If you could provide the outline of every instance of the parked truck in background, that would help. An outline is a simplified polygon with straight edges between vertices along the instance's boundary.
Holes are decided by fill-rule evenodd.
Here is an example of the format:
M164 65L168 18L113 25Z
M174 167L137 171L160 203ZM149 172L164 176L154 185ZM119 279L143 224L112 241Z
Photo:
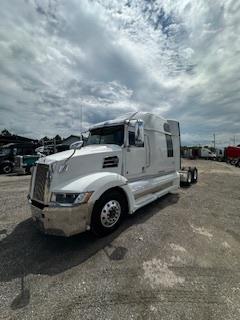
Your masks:
M216 160L220 162L225 161L224 148L216 148L215 150L216 156Z
M40 155L34 154L30 154L32 155L19 155L15 157L14 166L14 172L21 174L30 174L31 172L31 168L36 165L36 161L40 158Z
M205 147L196 146L194 147L184 147L182 150L182 156L185 158L194 159L198 159L200 158L210 160L216 160L216 153L212 151L209 148Z
M227 162L240 167L240 147L230 146L229 146L225 148L225 156L226 162Z
M200 151L200 158L212 160L216 160L216 153L212 152L210 149L206 148L201 148Z
M15 157L18 155L32 155L36 154L35 151L36 145L35 145L31 143L10 143L0 147L0 172L3 173L7 174L12 172L14 168L15 162Z
M180 135L179 122L172 120L166 120L157 115L141 112L135 112L118 118L95 125L90 128L89 138L83 147L58 153L39 159L33 171L28 199L31 206L33 221L44 233L65 236L69 236L91 229L95 234L102 235L108 234L118 227L124 215L133 213L140 208L162 196L168 193L177 191L181 182L188 184L197 181L197 168L191 168L181 169L180 146Z

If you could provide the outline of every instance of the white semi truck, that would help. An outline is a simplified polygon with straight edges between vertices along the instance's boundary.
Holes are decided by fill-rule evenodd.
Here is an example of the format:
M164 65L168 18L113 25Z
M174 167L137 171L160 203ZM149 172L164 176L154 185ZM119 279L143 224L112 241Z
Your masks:
M31 206L32 216L35 223L44 233L65 236L70 236L87 230L91 230L98 235L104 235L110 233L118 227L124 215L133 213L140 208L160 197L168 193L177 191L181 181L189 185L197 180L197 168L189 168L181 170L180 147L180 131L178 121L166 120L157 115L143 112L135 112L118 118L95 125L90 128L90 135L84 146L79 149L69 150L40 158L33 171L28 199Z
M216 160L216 153L212 152L210 149L206 148L201 148L200 151L200 158L208 159L212 160Z

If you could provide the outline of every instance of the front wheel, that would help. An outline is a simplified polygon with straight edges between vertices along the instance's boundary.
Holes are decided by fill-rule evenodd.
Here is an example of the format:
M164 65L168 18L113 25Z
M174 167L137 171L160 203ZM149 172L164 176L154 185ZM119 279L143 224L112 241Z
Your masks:
M123 216L127 210L126 198L119 192L114 190L107 193L103 194L99 200L95 203L92 214L91 226L91 230L97 235L102 236L106 235L114 231L119 226Z
M1 168L1 170L4 174L8 174L12 172L13 168L11 164L5 163L7 164L3 164Z

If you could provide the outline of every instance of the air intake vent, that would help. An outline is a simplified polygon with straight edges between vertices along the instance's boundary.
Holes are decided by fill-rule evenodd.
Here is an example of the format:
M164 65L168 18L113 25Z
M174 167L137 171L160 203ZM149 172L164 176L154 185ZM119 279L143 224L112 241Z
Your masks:
M113 156L111 157L105 157L103 163L103 168L118 167L119 159L117 156Z

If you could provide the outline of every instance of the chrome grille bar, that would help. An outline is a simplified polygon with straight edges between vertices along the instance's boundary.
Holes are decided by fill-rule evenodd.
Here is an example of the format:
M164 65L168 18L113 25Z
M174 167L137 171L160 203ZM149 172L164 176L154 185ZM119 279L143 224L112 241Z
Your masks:
M44 202L45 188L47 179L48 171L48 166L44 164L37 164L35 182L33 194L33 199L34 199L38 201Z
M19 156L17 156L16 155L14 164L16 168L20 168L21 166L21 158L23 157Z

